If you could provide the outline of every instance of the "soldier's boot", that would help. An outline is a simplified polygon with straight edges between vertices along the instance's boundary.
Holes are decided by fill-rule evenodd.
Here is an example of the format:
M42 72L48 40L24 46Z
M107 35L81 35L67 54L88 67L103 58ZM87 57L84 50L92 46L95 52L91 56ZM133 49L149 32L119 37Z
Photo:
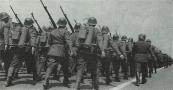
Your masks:
M43 85L43 90L47 90L49 85L49 80L46 80Z
M92 76L92 90L99 90L99 88L97 82L96 76Z
M153 77L152 76L151 71L149 74L149 78Z
M142 84L145 84L147 81L146 76L147 75L143 73L142 76Z
M138 72L136 72L136 86L139 86L140 84L140 73Z
M70 86L68 85L70 82L68 78L69 77L64 77L63 84L64 87L70 88Z
M14 79L18 79L19 78L18 73L19 72L15 72L14 75Z
M119 82L121 82L120 78L118 77L120 76L116 77L115 77L114 81Z
M124 80L128 80L128 75L126 73L123 78Z
M12 77L7 77L7 81L5 86L8 87L13 85L12 81Z
M81 79L81 83L84 83L84 78L82 77Z
M56 67L57 63L49 63L48 67L46 71L46 74L44 82L43 87L44 90L47 90L49 85L49 78L54 68Z
M60 78L60 75L59 77L60 71L57 71L57 65L53 70L53 79L57 80L58 82ZM58 74L58 72L59 72L59 73Z
M111 83L111 79L109 78L106 79L106 84L109 85Z
M108 86L111 82L110 76L109 72L107 72L106 77L106 83Z
M76 82L75 89L80 90L80 83L82 78L83 72L82 68L80 68L77 72L76 78Z

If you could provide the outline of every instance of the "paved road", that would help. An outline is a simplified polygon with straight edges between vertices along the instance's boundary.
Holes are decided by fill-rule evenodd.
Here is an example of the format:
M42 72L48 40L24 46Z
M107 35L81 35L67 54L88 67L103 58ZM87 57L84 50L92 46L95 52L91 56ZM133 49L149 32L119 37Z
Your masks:
M160 71L156 74L153 75L152 78L148 79L148 82L145 84L141 84L139 87L135 86L135 79L125 83L123 83L122 87L121 85L117 86L121 88L119 88L116 87L110 90L173 90L173 66L170 67L169 67L165 69L163 68L164 69L160 69Z
M173 90L173 66L170 67L166 69L162 69L156 74L154 74L152 78L147 80L149 81L145 84L140 86L141 87L136 87L134 84L135 79L123 80L123 78L121 82L112 82L111 85L105 85L104 79L106 78L101 77L99 82L100 90ZM14 84L16 85L7 88L3 85L5 84L4 77L4 72L1 71L0 74L0 90L42 90L42 86L43 82L42 81L38 83L35 85L33 85L32 79L32 75L28 74L27 75L25 70L23 71L21 71L19 75L20 78L16 80L14 80ZM70 84L71 88L65 88L63 87L61 83L62 83L62 77L60 81L52 80L50 81L51 85L50 89L48 90L73 90L72 87L73 88L76 76L75 78L75 76L71 78L72 83L71 86ZM82 84L82 88L85 90L90 90L91 84L90 86L91 79L85 79L84 84Z
M2 71L0 71L0 90L42 90L42 87L43 81L40 82L35 85L33 85L32 76L31 74L26 74L26 70L21 70L19 74L19 76L20 78L16 80L13 81L14 84L16 84L10 87L5 87L5 85L4 72ZM48 90L73 90L73 87L75 83L75 78L77 77L73 76L74 77L70 78L72 84L70 84L71 88L66 88L62 86L62 82L63 78L60 79L60 81L54 80L51 79L50 82L50 89ZM105 85L105 79L104 77L100 77L99 80L99 82L100 90L108 90L121 84L131 80L132 79L127 80L123 80L122 78L121 82L113 82L109 85ZM91 79L87 79L87 77L84 81L84 82L85 83L80 86L84 89L81 90L90 90L91 86Z

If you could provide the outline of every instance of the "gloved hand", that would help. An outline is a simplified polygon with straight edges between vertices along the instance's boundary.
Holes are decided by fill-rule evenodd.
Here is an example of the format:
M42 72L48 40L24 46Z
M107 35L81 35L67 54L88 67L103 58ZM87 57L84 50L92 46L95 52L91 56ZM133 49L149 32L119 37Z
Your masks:
M8 45L5 45L5 50L9 49L8 48Z
M32 54L34 54L36 49L35 47L32 47Z
M124 55L120 55L120 58L123 59L125 58Z
M106 55L105 51L102 51L101 56L101 57L105 57Z

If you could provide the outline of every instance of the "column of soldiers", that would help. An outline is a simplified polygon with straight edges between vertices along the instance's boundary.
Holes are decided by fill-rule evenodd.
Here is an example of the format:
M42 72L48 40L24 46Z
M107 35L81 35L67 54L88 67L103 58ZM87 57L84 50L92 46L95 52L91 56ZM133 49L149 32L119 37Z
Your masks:
M62 69L64 78L63 81L63 86L69 87L70 82L69 77L76 74L76 82L74 88L76 90L80 90L81 83L84 81L86 73L91 73L90 77L92 80L92 90L99 90L98 79L99 76L105 76L105 84L109 85L112 81L112 77L115 82L121 82L120 73L121 71L123 74L123 79L127 80L131 77L136 76L136 85L139 86L141 82L140 76L142 72L142 83L146 83L147 81L146 77L151 77L154 72L157 73L157 68L165 67L166 68L172 64L172 58L166 54L165 54L151 43L151 40L147 39L146 41L146 36L143 34L139 34L138 41L134 42L132 38L128 38L125 35L121 37L116 33L112 37L108 26L104 26L100 29L96 27L97 23L96 18L92 17L89 18L87 23L82 24L77 22L74 28L75 32L71 33L68 31L66 18L60 18L57 22L57 28L43 28L43 30L40 34L33 24L35 22L30 18L26 18L23 25L19 23L13 22L9 15L4 12L0 12L0 49L1 63L3 62L5 66L6 80L7 78L6 87L13 85L13 80L17 77L23 62L25 63L27 69L27 73L33 75L33 85L42 80L42 73L43 69L46 73L44 79L43 88L44 90L48 89L50 84L49 79L52 74L58 77ZM61 64L61 69L57 69ZM100 68L98 64L101 64Z

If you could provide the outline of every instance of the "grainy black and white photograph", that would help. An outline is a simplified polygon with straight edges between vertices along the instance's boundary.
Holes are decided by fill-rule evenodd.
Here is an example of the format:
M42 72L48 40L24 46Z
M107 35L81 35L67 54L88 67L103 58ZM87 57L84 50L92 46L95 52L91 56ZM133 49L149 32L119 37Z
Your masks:
M173 90L173 9L173 0L0 0L0 90Z

